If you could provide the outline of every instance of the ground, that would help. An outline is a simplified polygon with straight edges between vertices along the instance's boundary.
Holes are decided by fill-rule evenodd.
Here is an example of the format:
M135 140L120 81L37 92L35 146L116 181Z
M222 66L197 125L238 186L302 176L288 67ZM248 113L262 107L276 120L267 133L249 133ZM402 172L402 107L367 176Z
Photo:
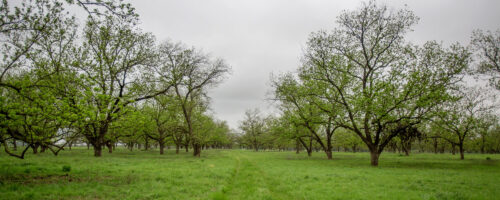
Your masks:
M92 150L81 149L65 150L56 157L48 153L37 155L30 155L23 160L6 156L5 152L0 152L0 199L232 199L404 199L498 199L500 195L500 155L482 154L466 154L466 160L459 160L459 155L441 154L414 154L408 157L392 153L382 153L379 167L370 167L368 153L333 153L334 160L326 160L324 153L316 152L311 159L303 152L297 155L293 152L255 152L243 150L213 150L203 151L201 158L196 158L185 152L175 156L174 151L167 151L165 155L161 155L156 151L129 151L125 149L119 149L111 154L103 153L103 157L95 158Z

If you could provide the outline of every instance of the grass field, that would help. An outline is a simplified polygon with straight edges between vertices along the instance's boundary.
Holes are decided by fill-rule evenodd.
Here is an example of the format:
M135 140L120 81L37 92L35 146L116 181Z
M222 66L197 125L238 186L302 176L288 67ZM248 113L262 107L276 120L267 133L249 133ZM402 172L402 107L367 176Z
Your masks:
M383 152L379 167L370 167L368 153L334 153L334 160L326 160L323 152L313 153L312 159L303 153L297 155L293 152L254 152L242 150L211 150L203 152L201 158L195 158L184 152L178 155L168 150L164 156L155 151L129 151L121 148L112 154L104 153L102 158L95 158L92 151L81 149L65 150L57 158L49 153L38 155L30 155L24 160L8 157L2 151L0 155L0 199L315 199L500 199L500 155L466 154L466 160L462 161L458 159L458 155L440 154L414 154L409 157Z

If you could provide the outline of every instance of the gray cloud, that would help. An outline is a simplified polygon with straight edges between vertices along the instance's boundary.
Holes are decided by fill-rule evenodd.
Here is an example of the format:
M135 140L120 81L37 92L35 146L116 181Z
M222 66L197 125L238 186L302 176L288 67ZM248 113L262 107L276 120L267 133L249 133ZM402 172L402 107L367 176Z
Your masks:
M360 5L360 1L344 0L254 0L250 1L228 0L171 0L167 1L137 0L131 2L136 8L141 17L141 27L146 31L154 33L161 40L170 39L200 48L214 56L223 58L233 67L233 74L217 88L211 90L212 106L217 117L228 122L232 128L236 128L246 109L258 107L267 114L274 110L265 99L269 88L269 74L296 70L302 50L308 36L311 32L323 29L329 30L335 28L335 20L341 10L354 10ZM500 29L500 11L500 1L484 0L469 1L465 0L447 0L443 1L427 0L410 0L404 1L390 0L380 2L396 9L406 6L422 19L414 28L414 32L408 34L408 40L417 44L430 40L442 41L446 44L457 41L465 44L469 42L470 33L474 29Z

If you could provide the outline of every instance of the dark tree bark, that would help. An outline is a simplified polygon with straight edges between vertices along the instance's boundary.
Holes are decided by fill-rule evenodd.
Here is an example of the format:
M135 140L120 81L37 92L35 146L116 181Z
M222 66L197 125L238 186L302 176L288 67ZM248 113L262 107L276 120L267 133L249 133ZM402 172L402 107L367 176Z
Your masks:
M164 141L160 141L159 144L160 150L160 154L163 155L164 154L165 142Z
M94 151L94 156L97 157L101 157L102 155L102 145L93 145Z
M201 155L201 145L199 144L193 144L193 156L200 157Z
M328 160L332 160L333 159L332 154L332 141L331 141L333 134L334 130L331 131L329 130L328 129L330 129L329 125L327 130L327 146L325 150L326 155Z
M485 152L485 138L484 134L481 134L481 147L480 148L481 154L484 154Z
M42 145L41 148L40 153L45 153L45 152L47 148L45 145Z
M461 141L458 145L459 147L460 155L460 159L463 160L464 160L464 145Z
M111 142L109 141L105 143L107 144L106 145L108 149L108 153L112 153L113 151L113 146Z
M16 139L13 139L13 151L17 151L17 144Z
M309 139L309 144L307 144L302 140L303 139L299 137L298 140L303 146L306 150L309 157L311 157L313 149L312 144L313 139L310 136Z
M438 145L437 138L433 138L433 142L434 152L436 155L438 152Z
M129 142L128 145L128 149L131 151L133 151L134 143L133 142Z
M404 145L403 144L402 148L405 153L405 156L409 156L409 152L411 148L411 143L408 144Z
M37 154L38 152L39 144L34 144L30 147L32 147L33 153L33 154Z
M379 153L376 151L371 151L371 165L374 166L378 166L378 164L380 153Z
M298 139L296 139L296 154L299 154L300 152L300 143Z

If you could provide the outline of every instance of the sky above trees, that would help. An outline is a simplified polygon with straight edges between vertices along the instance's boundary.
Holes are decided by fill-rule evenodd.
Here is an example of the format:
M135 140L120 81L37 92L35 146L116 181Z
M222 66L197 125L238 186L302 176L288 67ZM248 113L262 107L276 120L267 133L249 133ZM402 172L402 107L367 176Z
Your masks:
M228 121L231 128L238 128L238 122L244 118L245 109L259 108L265 113L271 113L274 109L266 99L271 98L270 76L297 69L307 39L310 33L320 30L331 30L338 25L334 22L342 10L354 10L360 6L361 1L344 0L340 1L312 0L305 1L293 0L277 0L273 1L263 0L245 1L223 0L208 0L138 1L128 0L136 8L141 20L140 27L147 32L152 32L160 41L164 40L181 41L190 46L194 46L226 60L232 68L232 74L219 86L210 92L213 112L219 119ZM408 34L406 40L416 44L422 44L426 41L433 40L441 41L446 45L456 42L468 45L473 29L496 30L499 26L500 13L496 11L500 6L500 1L482 0L471 1L459 0L435 1L431 0L407 1L394 1L377 1L395 10L403 8L405 5L420 18L419 23L413 27L414 31Z

